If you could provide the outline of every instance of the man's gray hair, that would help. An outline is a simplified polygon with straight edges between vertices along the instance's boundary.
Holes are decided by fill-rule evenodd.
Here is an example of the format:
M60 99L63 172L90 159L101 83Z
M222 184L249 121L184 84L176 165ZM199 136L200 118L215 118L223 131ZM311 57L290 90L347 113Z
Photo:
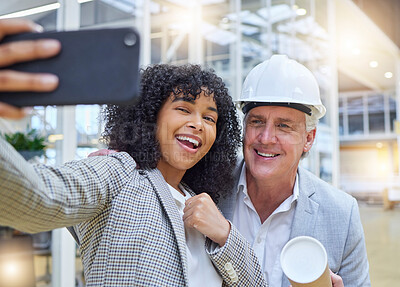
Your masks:
M319 121L319 120L316 116L317 111L316 110L313 106L308 106L310 107L312 111L310 112L312 113L311 116L310 116L306 114L306 128L307 132L308 132L316 128Z
M308 132L311 131L316 128L319 121L319 120L316 116L316 109L312 106L308 106L312 109L311 114L312 112L311 116L307 114L305 114L306 127L306 131ZM308 154L310 152L303 152L301 159L305 158Z

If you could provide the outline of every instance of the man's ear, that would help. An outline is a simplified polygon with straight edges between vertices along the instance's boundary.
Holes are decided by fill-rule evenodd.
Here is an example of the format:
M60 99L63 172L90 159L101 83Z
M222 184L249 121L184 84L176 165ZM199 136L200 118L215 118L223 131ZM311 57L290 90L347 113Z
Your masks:
M306 141L303 150L304 153L308 152L311 148L315 139L316 132L316 128L313 129L313 130L306 132Z

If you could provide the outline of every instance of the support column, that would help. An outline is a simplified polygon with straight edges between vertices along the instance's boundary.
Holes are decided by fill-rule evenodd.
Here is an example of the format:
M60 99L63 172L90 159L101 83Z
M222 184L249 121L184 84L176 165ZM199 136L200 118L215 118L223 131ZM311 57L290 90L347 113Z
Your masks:
M190 6L191 22L192 23L191 28L188 32L188 41L189 39L188 53L189 63L196 64L204 64L203 48L202 25L202 6L201 1L192 1L192 5Z
M330 40L330 53L329 65L331 68L331 88L329 92L329 107L330 123L332 142L332 183L334 187L339 187L339 175L340 170L339 153L340 146L339 145L339 138L338 97L338 80L337 71L336 40L336 17L335 0L327 0L327 7L326 11L328 19L328 32Z
M75 241L66 229L57 229L52 232L52 287L75 287L75 266L76 248ZM57 156L56 160L57 164L61 164L67 161L73 160L75 156L77 141L75 122L75 106L57 107L57 133L64 135L63 140L56 144ZM57 14L57 30L78 30L80 27L80 4L75 0L60 0L61 5Z
M234 100L237 100L241 94L243 78L242 49L242 42L241 19L241 0L233 0L233 3L231 2L233 12L235 13L237 17L235 25L235 34L236 38L235 43L230 46L235 50L230 52L232 65L235 72L234 75L234 88L232 92L231 90L231 95Z
M142 0L142 22L137 26L141 27L140 32L141 30L141 40L140 61L140 65L143 66L147 66L151 64L151 21L150 2L152 1Z
M396 123L395 127L398 127L400 122L400 62L399 55L396 60L396 85L395 83L396 91ZM400 178L400 133L397 128L396 130L397 140L397 146L398 162L399 166L398 171L398 175Z

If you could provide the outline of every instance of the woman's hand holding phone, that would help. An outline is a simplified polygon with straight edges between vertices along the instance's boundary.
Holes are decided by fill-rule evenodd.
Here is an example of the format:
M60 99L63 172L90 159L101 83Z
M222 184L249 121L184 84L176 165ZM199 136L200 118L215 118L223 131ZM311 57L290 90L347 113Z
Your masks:
M27 91L37 92L42 91L52 91L58 86L58 80L57 76L50 74L36 74L20 72L4 69L6 67L19 62L29 61L52 57L60 52L61 46L58 40L49 39L49 40L24 41L0 44L0 78L0 91L10 91L8 92ZM5 20L0 20L0 41L7 35L29 32L42 32L42 27L26 19L7 19ZM19 119L25 116L27 109L17 108L0 102L0 117L15 119Z

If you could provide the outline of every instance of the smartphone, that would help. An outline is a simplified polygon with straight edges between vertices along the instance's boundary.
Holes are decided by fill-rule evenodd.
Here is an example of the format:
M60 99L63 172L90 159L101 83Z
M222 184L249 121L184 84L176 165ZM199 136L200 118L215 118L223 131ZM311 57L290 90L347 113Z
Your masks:
M14 41L44 39L56 39L60 41L62 46L61 51L58 55L52 58L20 63L2 68L26 72L39 73L51 73L59 76L59 86L55 91L49 92L0 92L0 102L5 102L18 107L29 106L64 105L89 104L134 104L139 98L139 55L140 41L138 32L131 28L114 28L110 29L84 30L59 32L28 33L9 36L5 37L0 44Z

